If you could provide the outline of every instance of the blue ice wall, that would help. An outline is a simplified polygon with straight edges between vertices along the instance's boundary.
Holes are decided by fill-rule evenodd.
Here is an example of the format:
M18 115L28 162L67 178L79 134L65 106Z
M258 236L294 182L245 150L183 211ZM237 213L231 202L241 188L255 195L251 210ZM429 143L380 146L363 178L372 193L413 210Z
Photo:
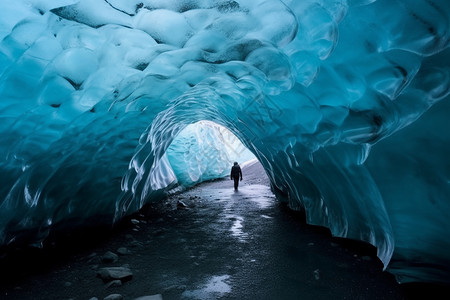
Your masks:
M449 29L450 3L446 0L379 0L229 1L225 0L175 1L63 0L25 0L0 3L0 244L40 244L50 231L114 222L149 202L159 200L166 187L178 182L183 185L221 174L221 168L206 168L213 159L225 165L222 154L226 145L209 130L204 131L208 139L217 140L218 150L207 150L209 155L200 156L197 150L183 157L176 152L185 140L191 140L201 133L181 134L186 127L204 119L228 128L262 162L274 188L284 194L292 209L305 209L308 223L329 227L334 235L368 242L377 247L379 258L400 282L417 281L450 282L450 174L448 116L450 112L450 70ZM184 176L178 171L195 159L201 166L196 176Z

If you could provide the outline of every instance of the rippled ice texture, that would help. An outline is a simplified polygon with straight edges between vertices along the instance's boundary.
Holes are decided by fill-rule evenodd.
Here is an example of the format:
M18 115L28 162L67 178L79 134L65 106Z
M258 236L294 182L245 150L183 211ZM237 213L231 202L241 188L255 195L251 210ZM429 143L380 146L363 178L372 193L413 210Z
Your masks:
M206 150L200 143L196 150L179 151L186 141L220 136L220 130L190 130L191 134L177 136L189 125L205 119L228 129L260 160L270 178L274 191L294 209L305 209L308 223L329 227L333 235L366 241L377 247L379 257L400 282L417 281L447 282L450 277L450 159L450 134L448 130L450 69L449 30L450 3L446 0L307 0L300 1L223 0L107 0L17 0L0 3L0 244L40 244L51 230L66 230L86 225L111 223L139 209L143 204L160 199L166 186L187 185L222 174L225 143L218 138L215 150ZM178 171L195 169L195 159L200 173L185 175Z

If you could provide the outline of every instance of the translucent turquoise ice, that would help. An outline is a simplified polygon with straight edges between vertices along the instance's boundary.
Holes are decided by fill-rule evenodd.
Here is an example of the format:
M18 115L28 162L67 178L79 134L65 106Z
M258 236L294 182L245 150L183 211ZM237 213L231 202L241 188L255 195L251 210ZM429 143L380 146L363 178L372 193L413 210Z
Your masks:
M250 153L231 151L235 135L262 163L280 200L306 212L308 223L328 227L335 236L365 241L377 247L378 255L387 270L396 275L399 282L419 281L448 282L450 277L450 135L448 122L450 111L450 3L446 0L240 0L147 0L141 1L121 0L20 0L0 3L0 245L17 244L40 245L52 230L66 230L98 224L110 224L139 209L146 203L160 200L167 190L226 175L231 161L249 159ZM189 126L200 121L215 122L204 126Z

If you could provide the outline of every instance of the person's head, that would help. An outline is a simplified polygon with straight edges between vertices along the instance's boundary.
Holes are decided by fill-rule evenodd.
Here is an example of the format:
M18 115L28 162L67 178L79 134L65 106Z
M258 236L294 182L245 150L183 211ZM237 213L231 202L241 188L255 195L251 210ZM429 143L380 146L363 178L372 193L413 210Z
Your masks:
M235 167L237 165L239 164L236 162L234 162Z

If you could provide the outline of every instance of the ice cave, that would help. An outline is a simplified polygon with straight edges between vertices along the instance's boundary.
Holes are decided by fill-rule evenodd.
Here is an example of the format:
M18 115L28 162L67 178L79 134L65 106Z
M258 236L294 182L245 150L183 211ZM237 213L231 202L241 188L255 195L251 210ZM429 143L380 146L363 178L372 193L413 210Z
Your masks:
M248 158L254 155L262 164L280 201L286 201L292 209L305 211L308 223L329 228L333 236L364 241L376 246L378 257L399 282L450 282L450 133L448 125L450 114L450 2L445 0L66 0L19 0L0 3L0 245L25 244L39 246L52 231L116 222L150 202L159 200L170 189L190 186L202 181L226 175L230 163L236 155Z

